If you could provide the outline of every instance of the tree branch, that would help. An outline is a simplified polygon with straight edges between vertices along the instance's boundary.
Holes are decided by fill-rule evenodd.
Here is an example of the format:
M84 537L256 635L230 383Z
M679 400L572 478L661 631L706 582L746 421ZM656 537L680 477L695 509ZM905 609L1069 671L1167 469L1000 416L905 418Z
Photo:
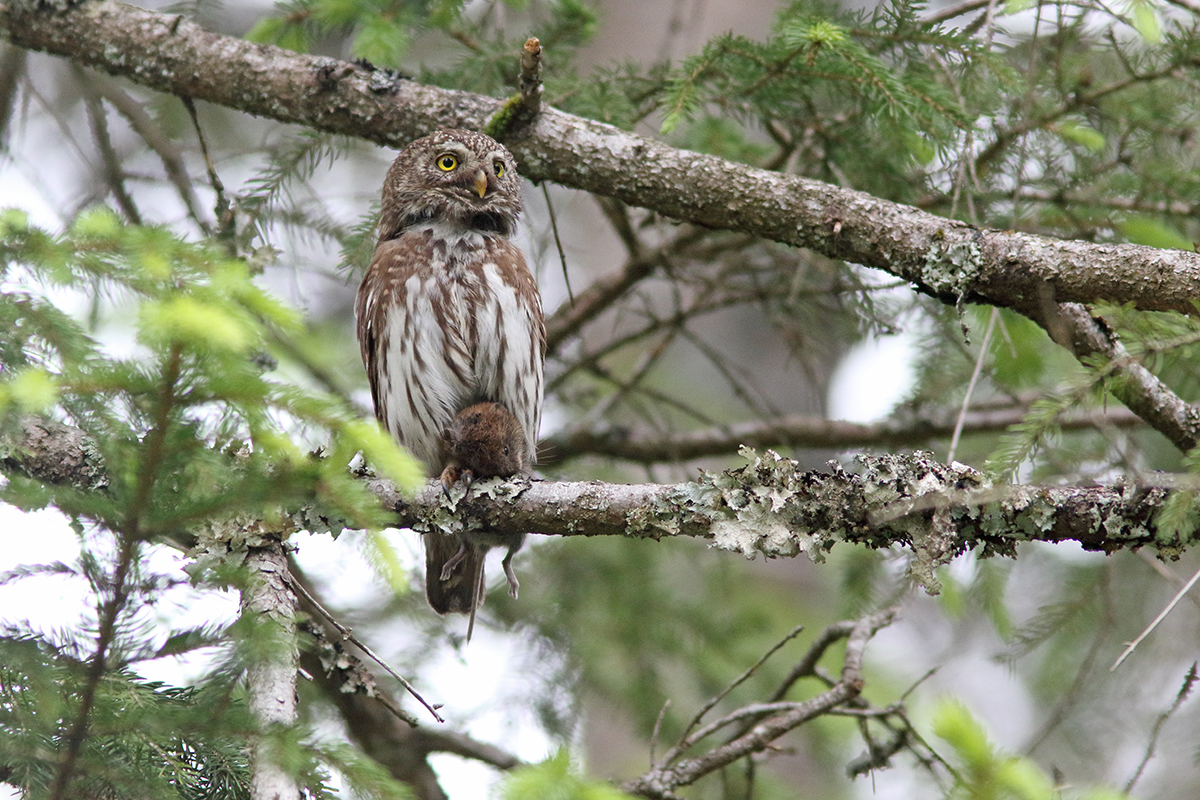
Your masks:
M520 760L511 753L460 732L415 725L416 719L402 709L398 701L350 649L339 631L319 609L318 591L294 562L290 560L289 567L294 580L303 585L308 596L299 595L299 607L311 620L306 627L314 636L314 645L301 651L301 665L329 702L336 706L346 723L348 733L364 752L384 766L392 776L410 786L418 800L447 800L428 759L430 753L449 752L505 770L521 765Z
M562 432L543 439L538 446L552 454L552 460L562 460L587 455L602 455L645 464L685 461L733 453L742 445L755 448L801 447L820 448L844 448L902 446L915 446L950 437L956 424L957 413L937 419L889 420L876 423L859 423L798 414L670 434L618 428L599 430L592 428ZM998 409L975 409L968 412L963 425L963 434L999 432L1023 421L1030 410L1022 405ZM1125 408L1099 409L1064 416L1059 422L1061 430L1078 430L1109 426L1127 427L1144 424L1142 419Z
M296 678L299 656L296 641L296 598L287 585L287 559L278 540L261 547L251 547L245 557L245 567L248 573L246 585L242 590L241 607L242 620L255 625L271 644L255 654L256 658L249 664L246 675L247 703L256 721L265 729L292 727L296 721ZM250 787L252 800L280 800L299 796L299 790L294 779L265 739L250 742Z
M1200 407L1187 403L1158 378L1130 355L1107 324L1082 305L1073 303L1056 304L1045 302L1023 310L1025 314L1042 326L1056 342L1070 350L1079 358L1091 356L1105 359L1112 379L1107 386L1113 394L1132 411L1165 436L1185 454L1200 444Z
M1019 541L1079 541L1086 549L1106 551L1154 545L1163 556L1176 557L1193 541L1158 528L1157 516L1171 489L1188 481L1163 474L1158 482L1128 482L1106 487L993 485L982 473L960 464L944 465L925 453L856 457L859 473L850 473L831 461L830 472L802 471L797 463L769 451L761 455L748 451L749 465L717 473L702 473L698 481L673 485L490 479L475 484L470 498L451 501L434 480L410 501L402 497L389 482L372 478L369 484L385 507L395 511L395 525L433 534L452 534L485 529L497 534L535 532L550 535L616 535L649 538L688 536L711 539L715 547L752 556L791 557L803 552L818 560L838 541L883 548L898 543L912 548L911 575L933 592L939 588L933 569L981 543L985 554L1013 555ZM24 474L52 485L99 486L85 437L55 423L29 422L24 437L0 463L0 471ZM294 512L293 521L300 528L316 532L343 530L350 523L304 509Z
M858 621L849 636L840 679L828 690L806 701L790 703L758 704L745 707L708 726L710 734L724 725L746 717L766 714L765 718L741 735L698 756L653 768L642 776L621 785L623 791L652 798L671 798L678 787L692 784L700 778L741 758L768 748L779 737L808 721L856 699L864 687L861 671L865 647L877 631L891 623L897 614L896 609L888 609Z
M1006 306L1025 304L1049 292L1057 302L1130 301L1140 308L1194 313L1195 286L1200 284L1200 254L1125 244L1098 244L978 228L861 193L674 148L609 126L544 107L533 123L513 128L505 138L529 180L551 180L707 227L741 231L886 271L947 302L971 301ZM112 2L87 2L53 13L29 3L0 5L0 26L13 44L62 56L161 91L217 103L257 115L399 146L440 127L483 128L503 103L492 98L422 85L379 71L325 57L309 56L209 33L187 19L142 10Z

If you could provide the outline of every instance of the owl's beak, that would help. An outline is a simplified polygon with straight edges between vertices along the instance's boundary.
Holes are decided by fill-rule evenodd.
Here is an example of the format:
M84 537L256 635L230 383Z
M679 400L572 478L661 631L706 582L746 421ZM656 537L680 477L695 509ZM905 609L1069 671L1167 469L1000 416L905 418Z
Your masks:
M488 184L488 177L482 169L476 173L474 180L474 190L482 200L487 192Z

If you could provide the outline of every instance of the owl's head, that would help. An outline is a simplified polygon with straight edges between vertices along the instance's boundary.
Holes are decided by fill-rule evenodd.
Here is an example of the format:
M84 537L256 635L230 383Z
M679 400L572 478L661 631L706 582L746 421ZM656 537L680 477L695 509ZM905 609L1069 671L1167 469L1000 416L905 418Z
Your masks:
M401 151L390 168L383 186L379 241L395 238L408 229L429 222L449 224L466 229L508 236L514 232L521 208L520 191L513 156L504 146L487 135L467 130L443 130L412 142Z

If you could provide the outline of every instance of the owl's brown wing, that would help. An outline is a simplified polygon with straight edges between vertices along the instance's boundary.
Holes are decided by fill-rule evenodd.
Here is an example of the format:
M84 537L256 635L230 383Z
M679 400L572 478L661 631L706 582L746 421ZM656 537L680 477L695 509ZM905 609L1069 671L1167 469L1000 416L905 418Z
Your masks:
M378 248L375 253L371 264L361 283L356 297L355 312L357 337L372 396L373 406L377 420L386 427L387 396L390 391L390 381L382 366L389 343L389 332L386 323L389 306L395 303L403 304L404 280L411 271L405 259L396 257L400 254Z

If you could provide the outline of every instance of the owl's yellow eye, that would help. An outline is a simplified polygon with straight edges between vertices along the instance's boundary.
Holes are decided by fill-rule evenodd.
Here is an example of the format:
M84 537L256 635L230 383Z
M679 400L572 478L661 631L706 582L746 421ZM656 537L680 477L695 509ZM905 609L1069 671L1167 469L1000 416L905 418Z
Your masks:
M504 163L500 161L495 161L493 167L494 165L494 173L497 178L501 178L505 175L505 170Z
M447 172L455 169L458 165L458 160L455 156L448 154L444 154L438 158L436 162L440 169Z

